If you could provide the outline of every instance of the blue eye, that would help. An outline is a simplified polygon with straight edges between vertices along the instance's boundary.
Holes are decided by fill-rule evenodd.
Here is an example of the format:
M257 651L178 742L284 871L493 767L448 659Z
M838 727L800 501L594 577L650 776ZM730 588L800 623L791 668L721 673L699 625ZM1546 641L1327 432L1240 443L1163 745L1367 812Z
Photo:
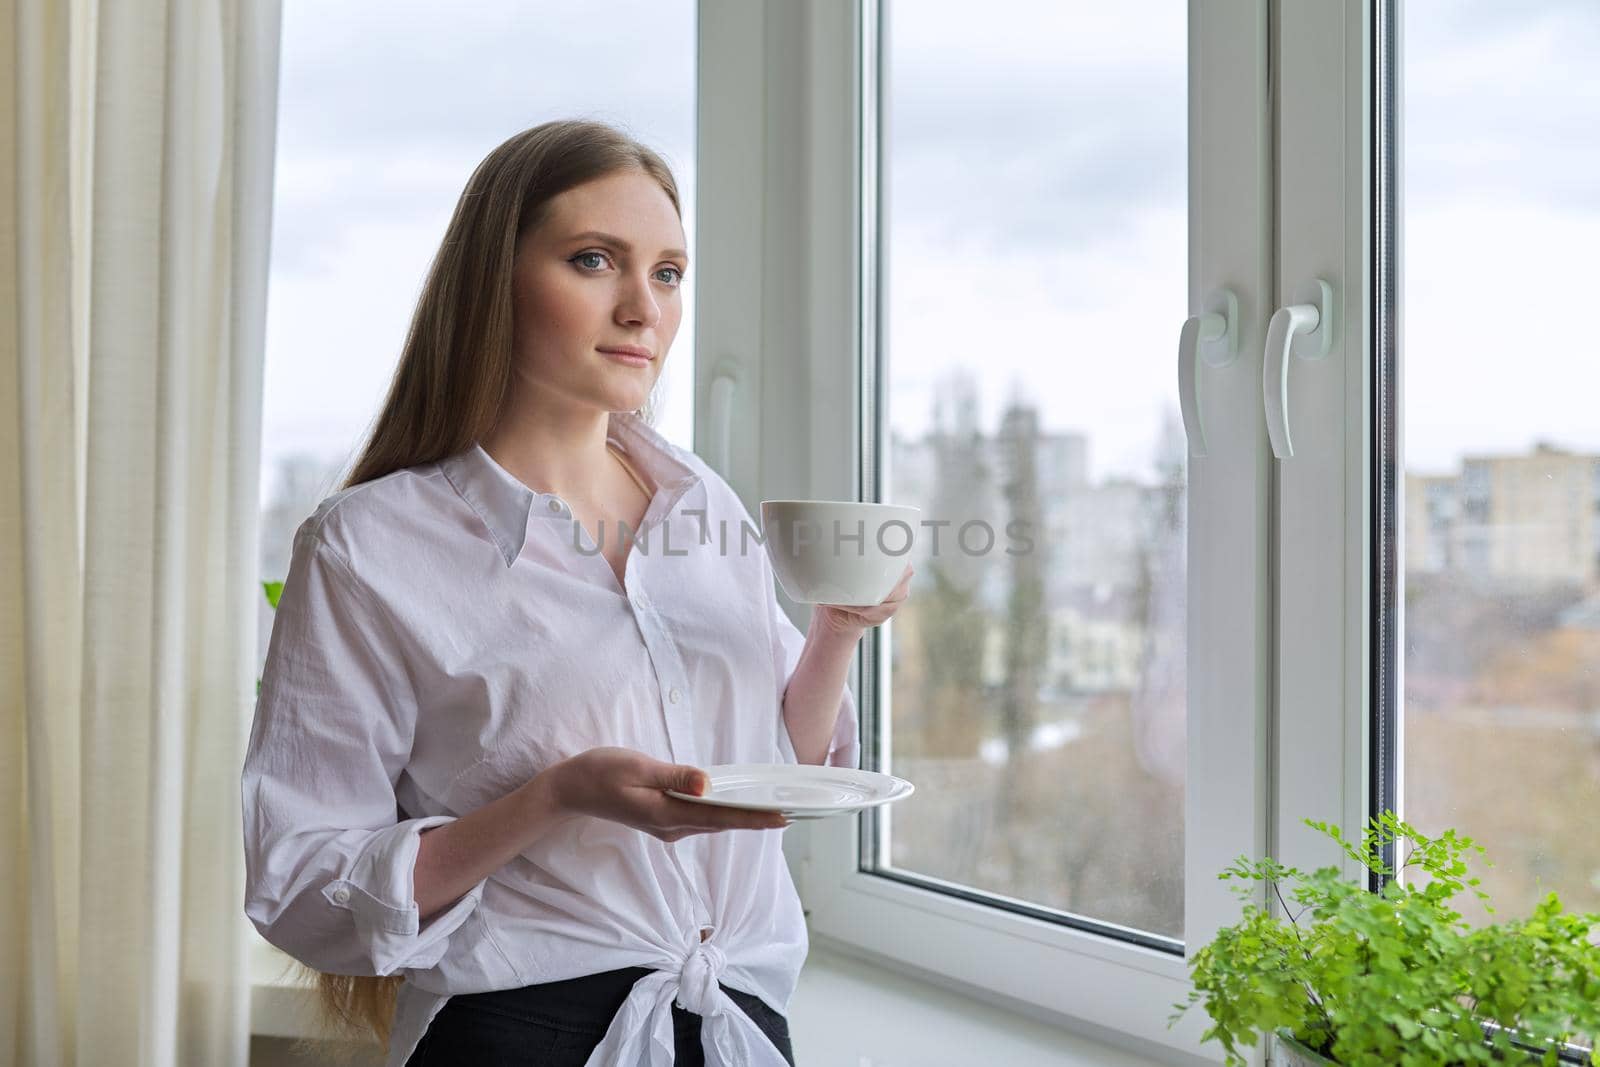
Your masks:
M587 250L576 254L570 258L569 262L578 263L582 260L593 258L608 259L607 253L595 250ZM670 272L674 275L674 279L666 284L673 288L680 287L682 280L683 272L674 267L666 267L657 272L657 275ZM598 271L598 267L589 267L579 264L587 272Z

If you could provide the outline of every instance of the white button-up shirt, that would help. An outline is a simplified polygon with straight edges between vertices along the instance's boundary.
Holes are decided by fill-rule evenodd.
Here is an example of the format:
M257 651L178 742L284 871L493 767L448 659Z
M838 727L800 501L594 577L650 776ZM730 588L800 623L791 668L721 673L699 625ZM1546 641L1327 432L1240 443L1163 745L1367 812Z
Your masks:
M242 778L247 914L266 940L324 973L403 975L387 1063L402 1065L450 994L509 989L635 966L653 969L637 982L588 1064L664 1067L673 1057L673 1002L700 1015L707 1065L780 1065L783 1057L717 983L749 993L785 1014L809 945L801 909L775 831L697 833L672 845L616 822L586 816L568 820L423 924L412 889L419 832L461 816L519 787L552 763L597 746L623 746L665 761L693 765L798 761L782 717L782 697L805 640L778 605L759 526L727 484L698 457L669 443L634 414L617 413L607 433L654 490L621 582L564 500L523 486L479 447L335 493L299 527L275 619ZM846 687L827 759L830 765L857 766L856 708Z

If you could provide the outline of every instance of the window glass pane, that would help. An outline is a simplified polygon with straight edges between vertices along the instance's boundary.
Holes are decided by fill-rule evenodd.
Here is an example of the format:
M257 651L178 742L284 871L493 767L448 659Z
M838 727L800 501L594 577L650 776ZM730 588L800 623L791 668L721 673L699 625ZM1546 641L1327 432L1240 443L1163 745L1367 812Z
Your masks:
M1016 1L886 3L883 156L884 359L883 500L921 507L913 597L890 625L886 764L918 785L916 796L881 815L879 866L1177 940L1182 936L1185 733L1185 442L1177 409L1175 343L1186 312L1186 9L1170 0L1115 5Z
M275 199L266 347L260 570L265 581L284 577L294 529L336 485L384 398L422 282L462 189L475 166L496 145L521 130L557 118L589 118L614 124L664 155L678 182L686 233L695 234L695 3L691 0L614 0L602 10L584 5L444 4L394 0L326 4L289 0L284 6ZM677 444L691 446L695 270L683 282L684 316L656 392L657 428ZM648 63L612 62L622 24L630 39L650 42ZM262 601L259 654L264 659L272 617Z
M1600 909L1600 839L1591 830L1600 799L1600 378L1590 329L1570 313L1593 305L1592 251L1599 242L1600 95L1591 71L1600 43L1600 9L1591 4L1410 3L1403 6L1403 329L1401 355L1405 370L1403 812L1424 832L1454 827L1483 844L1494 867L1480 872L1499 917L1524 915L1551 889L1571 908ZM1473 920L1485 918L1477 900L1462 898L1459 907Z

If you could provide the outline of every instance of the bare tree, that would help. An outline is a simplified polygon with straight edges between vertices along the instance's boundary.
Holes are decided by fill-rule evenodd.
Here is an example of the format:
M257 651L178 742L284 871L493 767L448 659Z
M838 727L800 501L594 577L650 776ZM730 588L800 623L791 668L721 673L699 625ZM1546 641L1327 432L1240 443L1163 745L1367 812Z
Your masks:
M998 815L1008 846L1010 868L1017 883L1026 881L1027 845L1021 832L1026 827L1020 807L1035 800L1018 792L1028 778L1029 747L1037 721L1038 696L1048 644L1048 627L1043 602L1047 541L1035 536L1031 551L1020 551L1009 556L1009 589L1005 627L1005 674L1000 707L1001 736L1006 745L1010 772L999 779ZM1039 440L1038 410L1015 399L1003 414L998 440L1007 523L1020 522L1033 531L1040 528L1040 507L1036 459Z
M927 719L915 733L897 733L897 752L942 757L976 758L984 730L982 671L987 618L978 597L982 561L967 558L956 548L952 529L941 530L939 553L930 560L927 578L910 604L916 611L916 628L922 640L925 688L920 708ZM935 453L929 519L958 523L987 495L990 478L977 417L976 385L969 372L960 372L943 381L937 395L929 444Z

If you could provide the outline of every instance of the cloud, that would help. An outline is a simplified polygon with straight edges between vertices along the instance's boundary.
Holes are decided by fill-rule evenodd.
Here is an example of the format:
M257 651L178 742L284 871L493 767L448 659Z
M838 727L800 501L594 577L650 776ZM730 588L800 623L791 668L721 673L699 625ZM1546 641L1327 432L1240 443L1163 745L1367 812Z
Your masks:
M887 107L889 210L962 243L1003 256L1008 248L1068 248L1116 234L1145 212L1184 204L1187 157L1186 21L1163 2L1082 17L1058 5L919 3L894 5L889 15Z
M1403 36L1404 165L1410 196L1477 196L1487 204L1510 201L1542 203L1557 209L1591 212L1600 207L1600 135L1600 85L1590 73L1594 55L1600 52L1600 4L1551 2L1534 5L1473 2L1408 6Z
M592 117L629 126L632 133L647 139L655 131L681 129L683 95L693 93L696 15L693 0L567 4L477 0L470 4L354 0L337 4L291 3L284 17L283 105L291 120L286 131L295 150L348 151L366 146L383 154L402 144L480 156L513 132L555 116ZM693 147L678 139L666 146L679 153Z
M482 2L462 5L362 0L337 4L289 3L284 12L274 239L274 270L292 273L326 271L345 227L407 219L436 220L436 242L472 170L491 149L522 129L556 118L591 118L612 123L664 154L683 187L692 183L695 47L695 10L692 0L590 4Z

